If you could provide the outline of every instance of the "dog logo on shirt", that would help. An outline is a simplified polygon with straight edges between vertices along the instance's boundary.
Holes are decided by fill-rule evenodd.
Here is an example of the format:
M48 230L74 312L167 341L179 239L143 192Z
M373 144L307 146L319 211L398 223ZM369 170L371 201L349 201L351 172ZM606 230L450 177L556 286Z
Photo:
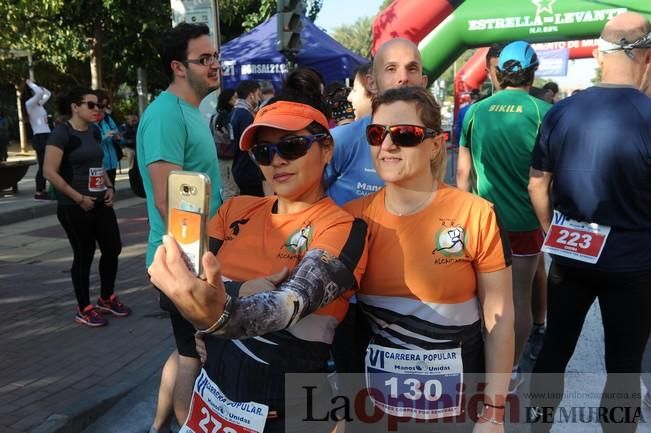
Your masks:
M445 226L445 223L437 232L435 236L435 248L433 254L437 252L447 257L464 257L465 253L465 248L467 241L467 234L461 225L457 225Z
M312 240L313 234L313 225L309 225L299 229L291 235L285 243L285 247L289 253L294 254L303 254L308 248Z

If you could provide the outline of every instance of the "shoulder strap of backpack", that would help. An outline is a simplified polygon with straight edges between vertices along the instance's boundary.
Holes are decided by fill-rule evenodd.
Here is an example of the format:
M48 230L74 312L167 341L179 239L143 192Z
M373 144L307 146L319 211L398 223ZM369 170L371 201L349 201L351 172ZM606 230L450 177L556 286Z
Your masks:
M216 124L218 116L216 112L215 114L212 115L209 122L211 132L215 133L214 132L216 129Z

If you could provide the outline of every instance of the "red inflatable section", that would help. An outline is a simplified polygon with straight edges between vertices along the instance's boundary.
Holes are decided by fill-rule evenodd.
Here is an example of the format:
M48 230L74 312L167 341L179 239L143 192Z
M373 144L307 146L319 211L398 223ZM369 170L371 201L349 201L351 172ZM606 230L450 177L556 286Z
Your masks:
M454 11L453 2L446 0L431 0L427 1L405 0L394 0L387 8L380 12L373 23L372 32L372 43L371 52L374 56L377 48L389 39L400 37L410 40L417 44Z

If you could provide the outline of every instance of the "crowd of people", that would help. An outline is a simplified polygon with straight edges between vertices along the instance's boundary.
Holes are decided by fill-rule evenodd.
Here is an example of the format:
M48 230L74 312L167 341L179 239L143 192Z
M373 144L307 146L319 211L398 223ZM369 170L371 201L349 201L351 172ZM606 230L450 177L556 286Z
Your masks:
M557 410L563 390L563 375L590 306L598 299L604 327L607 377L601 407L640 409L640 368L651 328L649 283L651 254L644 246L651 233L651 97L651 23L639 14L625 13L612 18L604 28L595 54L602 71L601 83L562 100L554 82L536 91L533 86L539 56L526 40L496 45L487 52L486 67L495 92L484 98L477 91L462 112L455 135L460 145L455 187L445 184L446 138L442 130L440 107L429 91L417 45L397 37L380 46L372 62L355 71L350 89L341 83L329 83L313 68L291 70L278 90L268 82L242 81L236 89L220 89L219 56L204 25L182 23L162 35L161 59L170 84L146 109L141 120L131 114L123 127L116 126L109 93L77 87L60 96L57 109L68 120L50 130L43 105L51 93L27 80L25 107L33 129L39 164L36 198L47 194L46 179L56 192L57 216L73 247L72 282L78 305L75 321L94 328L108 324L103 312L120 318L132 312L113 293L122 241L113 206L116 169L124 154L142 175L150 227L145 270L170 320L176 346L163 367L155 417L149 433L167 433L173 417L182 425L204 408L219 412L218 405L196 387L221 393L223 405L248 404L257 409L246 418L268 432L301 431L377 431L378 427L344 417L303 425L302 398L287 386L287 375L321 372L316 388L330 390L327 373L357 373L356 379L335 385L340 392L368 392L365 404L400 422L403 431L431 431L433 421L442 430L503 433L509 399L524 381L522 359L526 352L535 363L530 387L535 397L528 417L536 431L549 432L553 422L545 417L546 409ZM168 175L176 170L204 173L210 179L209 250L201 257L203 273L196 276L167 227ZM95 304L89 297L89 272L97 244L100 249L101 295ZM202 98L219 88L217 111L208 122L198 108ZM633 417L615 426L603 421L604 431L634 432L637 420ZM460 390L472 393L481 388L481 397L472 408ZM331 393L315 395L316 404L330 404ZM543 251L552 254L548 276Z

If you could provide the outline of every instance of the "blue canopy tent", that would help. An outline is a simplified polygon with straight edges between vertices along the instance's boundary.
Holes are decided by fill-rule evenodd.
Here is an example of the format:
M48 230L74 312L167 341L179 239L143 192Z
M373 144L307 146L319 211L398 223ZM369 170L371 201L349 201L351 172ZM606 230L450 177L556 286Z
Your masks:
M223 78L223 88L235 88L240 81L248 79L271 81L276 89L280 88L283 78L288 72L287 59L283 54L277 51L276 40L276 15L245 34L222 45L221 51ZM308 19L302 18L303 27L301 31L302 47L296 58L296 63L300 66L314 68L322 74L327 84L337 80L342 81L351 76L357 66L369 61L347 49L321 30Z

